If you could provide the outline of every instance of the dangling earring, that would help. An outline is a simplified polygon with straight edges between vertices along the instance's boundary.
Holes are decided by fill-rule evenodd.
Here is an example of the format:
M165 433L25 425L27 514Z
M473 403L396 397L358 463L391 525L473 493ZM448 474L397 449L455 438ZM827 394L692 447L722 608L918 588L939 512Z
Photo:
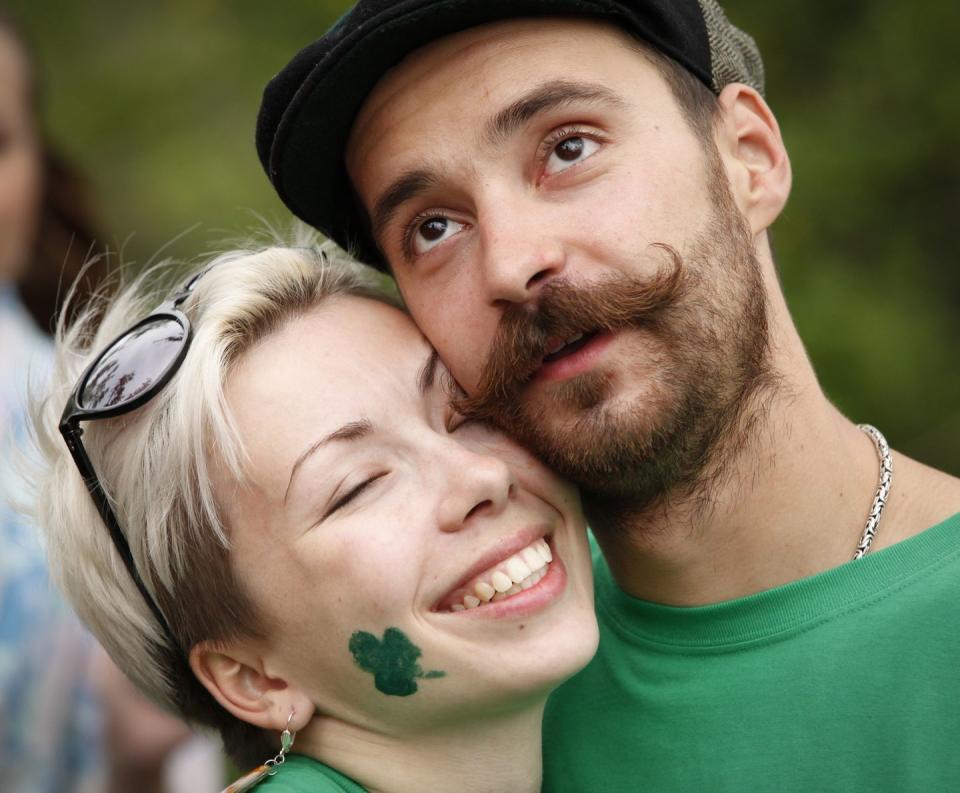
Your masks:
M222 793L243 793L250 790L268 776L274 776L286 759L286 755L293 746L296 733L290 730L290 725L295 713L292 708L285 728L281 734L281 745L280 752L275 756L234 782L222 791Z

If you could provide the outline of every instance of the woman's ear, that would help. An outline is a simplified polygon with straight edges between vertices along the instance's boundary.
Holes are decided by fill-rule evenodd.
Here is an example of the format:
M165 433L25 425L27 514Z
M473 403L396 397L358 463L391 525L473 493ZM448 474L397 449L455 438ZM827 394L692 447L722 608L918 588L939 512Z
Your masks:
M730 186L739 209L749 224L754 235L768 228L781 213L789 196L792 179L790 163L776 119L763 98L754 88L738 83L726 85L719 95L721 118L717 131L719 149L728 174Z
M223 708L242 721L267 730L280 731L287 727L290 714L295 713L289 722L291 730L300 729L308 723L316 708L305 693L287 680L266 674L263 661L256 653L244 648L238 648L202 641L192 648L189 655L189 664L194 674Z

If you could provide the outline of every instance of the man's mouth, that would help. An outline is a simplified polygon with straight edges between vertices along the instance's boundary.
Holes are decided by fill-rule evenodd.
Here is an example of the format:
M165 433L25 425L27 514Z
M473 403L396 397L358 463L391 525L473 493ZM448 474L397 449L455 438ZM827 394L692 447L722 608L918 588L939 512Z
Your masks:
M544 364L552 362L574 353L578 351L592 340L596 336L597 330L578 333L566 339L553 338L548 343L545 350L545 354L542 360Z
M540 366L533 375L533 380L550 381L560 381L567 380L594 370L601 360L605 350L615 337L615 332L596 328L585 332L577 333L565 339L555 338L550 340L545 349L546 355L542 358Z
M481 608L490 603L496 603L510 598L535 586L546 576L553 561L553 554L547 539L539 538L526 547L476 576L444 597L436 607L437 612L457 612Z
M605 351L621 332L656 319L682 297L685 285L683 262L676 250L665 245L653 245L666 254L670 265L643 279L614 275L589 283L575 285L561 278L552 279L541 288L535 309L525 303L512 306L504 312L492 337L486 358L472 392L457 399L457 407L465 416L502 423L515 423L524 391L538 383L567 381L593 371L598 373L590 382L595 386L603 380L605 373L598 368L603 365ZM606 373L608 380L612 378L611 371Z

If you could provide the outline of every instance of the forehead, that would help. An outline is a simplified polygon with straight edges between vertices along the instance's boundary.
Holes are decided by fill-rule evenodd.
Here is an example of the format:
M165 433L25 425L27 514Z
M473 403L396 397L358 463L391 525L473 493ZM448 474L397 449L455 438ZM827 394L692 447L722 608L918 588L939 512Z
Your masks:
M308 387L313 395L351 392L355 403L371 382L386 387L394 375L406 379L406 370L419 365L430 349L409 317L400 310L375 300L356 296L342 295L329 298L318 306L286 322L245 354L231 377L232 390L243 392L253 399L263 398L274 407L278 401L287 402L292 409L299 402L311 403L302 389Z
M227 379L225 393L246 454L251 463L251 479L270 494L284 493L292 464L308 442L331 432L345 423L364 419L379 423L399 415L412 416L419 406L418 375L431 350L412 320L400 310L371 299L352 296L336 296L292 319L263 339L241 357Z
M415 51L383 76L366 100L353 126L346 153L348 165L362 158L371 146L380 144L389 130L406 121L425 125L430 119L449 122L462 115L462 109L475 109L478 99L488 111L521 87L549 78L586 79L591 75L610 77L626 69L649 68L649 64L639 51L629 46L633 40L628 34L609 24L586 18L539 18L535 19L514 19L481 26L442 38Z
M300 443L306 425L316 432L333 429L364 414L370 420L380 417L384 410L417 402L416 377L431 349L413 323L402 311L370 299L352 296L337 296L286 323L243 355L227 380L227 395L247 445L275 450L287 442Z

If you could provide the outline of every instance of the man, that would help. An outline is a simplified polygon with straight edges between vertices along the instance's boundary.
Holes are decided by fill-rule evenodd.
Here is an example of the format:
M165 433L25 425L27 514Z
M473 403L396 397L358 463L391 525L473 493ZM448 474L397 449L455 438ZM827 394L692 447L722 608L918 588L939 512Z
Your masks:
M894 453L874 428L860 428L836 411L821 391L781 292L767 232L790 195L791 169L775 117L763 98L762 64L752 40L730 24L713 0L412 1L395 3L364 0L268 85L258 127L258 150L272 182L290 209L395 278L414 317L462 388L461 407L469 415L497 421L578 484L605 562L597 564L601 648L594 662L550 701L545 726L545 789L553 791L948 790L960 783L958 696L960 692L960 481Z

